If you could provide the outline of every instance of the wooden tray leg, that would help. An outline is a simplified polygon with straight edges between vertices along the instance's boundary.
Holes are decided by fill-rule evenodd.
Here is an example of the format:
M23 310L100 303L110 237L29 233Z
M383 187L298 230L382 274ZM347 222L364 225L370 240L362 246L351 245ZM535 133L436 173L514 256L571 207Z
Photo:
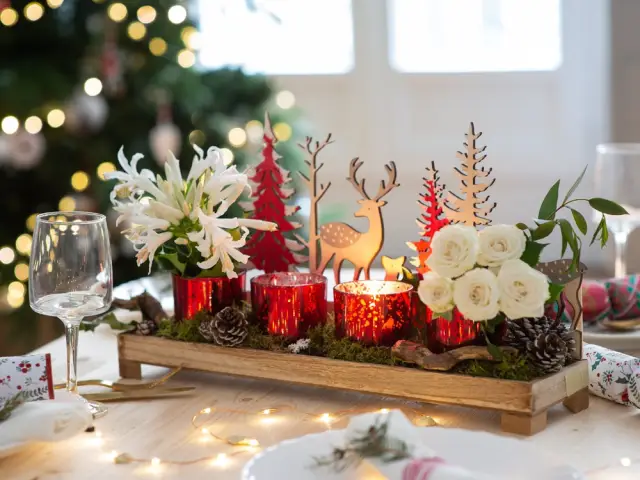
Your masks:
M504 432L528 436L533 435L545 429L547 424L547 411L545 410L532 416L528 415L516 414L503 412L501 415L501 427Z
M141 364L130 360L119 359L119 373L121 378L135 379L141 380Z
M589 395L588 388L585 388L581 390L568 397L563 401L563 405L572 413L578 413L585 410L589 407Z

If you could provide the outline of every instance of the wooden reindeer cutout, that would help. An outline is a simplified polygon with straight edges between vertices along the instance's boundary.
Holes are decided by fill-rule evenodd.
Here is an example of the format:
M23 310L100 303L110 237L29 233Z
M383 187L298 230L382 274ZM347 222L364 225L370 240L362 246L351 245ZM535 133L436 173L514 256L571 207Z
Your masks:
M382 179L377 195L372 199L365 191L364 180L359 182L356 177L357 170L362 166L363 162L356 157L351 161L349 174L347 178L362 197L358 202L361 206L354 216L359 217L366 217L369 221L369 230L365 232L358 231L346 223L338 222L329 223L321 226L320 231L321 260L318 269L322 273L333 257L333 268L336 284L340 282L340 269L343 262L347 260L355 266L354 280L358 280L362 269L366 280L370 279L370 266L382 247L384 239L384 229L381 209L386 203L382 198L395 188L400 185L396 183L397 173L394 161L384 166L389 178L388 184Z

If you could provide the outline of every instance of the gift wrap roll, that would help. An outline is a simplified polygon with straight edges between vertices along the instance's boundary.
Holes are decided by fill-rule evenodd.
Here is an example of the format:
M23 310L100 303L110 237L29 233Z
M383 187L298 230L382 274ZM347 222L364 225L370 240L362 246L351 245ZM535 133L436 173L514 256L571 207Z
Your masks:
M640 359L631 356L623 353L607 349L598 345L584 344L584 352L589 364L589 389L592 394L625 405L630 405L640 408Z

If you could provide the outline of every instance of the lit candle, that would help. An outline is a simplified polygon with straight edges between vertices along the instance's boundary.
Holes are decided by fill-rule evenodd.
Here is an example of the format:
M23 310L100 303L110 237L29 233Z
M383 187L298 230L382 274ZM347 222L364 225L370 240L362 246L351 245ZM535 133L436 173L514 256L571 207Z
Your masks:
M405 283L393 281L354 281L337 285L334 289L334 300L336 335L340 337L347 336L364 344L392 346L396 341L407 338L410 334L412 317L414 313L412 291L414 287Z
M254 314L267 325L268 332L272 335L283 335L293 340L304 336L309 328L325 322L327 309L326 292L326 278L320 275L294 272L283 272L262 275L251 279L251 288L252 306Z

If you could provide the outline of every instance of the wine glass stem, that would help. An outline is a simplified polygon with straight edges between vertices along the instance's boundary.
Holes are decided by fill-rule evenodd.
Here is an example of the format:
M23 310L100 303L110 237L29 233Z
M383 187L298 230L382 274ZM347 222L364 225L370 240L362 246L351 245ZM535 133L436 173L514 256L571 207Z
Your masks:
M76 394L78 393L77 380L77 353L79 329L79 322L75 322L65 321L65 327L67 350L67 390L72 393Z
M626 248L628 236L628 232L619 232L614 234L615 248L615 277L620 278L626 276L627 269L626 260Z

